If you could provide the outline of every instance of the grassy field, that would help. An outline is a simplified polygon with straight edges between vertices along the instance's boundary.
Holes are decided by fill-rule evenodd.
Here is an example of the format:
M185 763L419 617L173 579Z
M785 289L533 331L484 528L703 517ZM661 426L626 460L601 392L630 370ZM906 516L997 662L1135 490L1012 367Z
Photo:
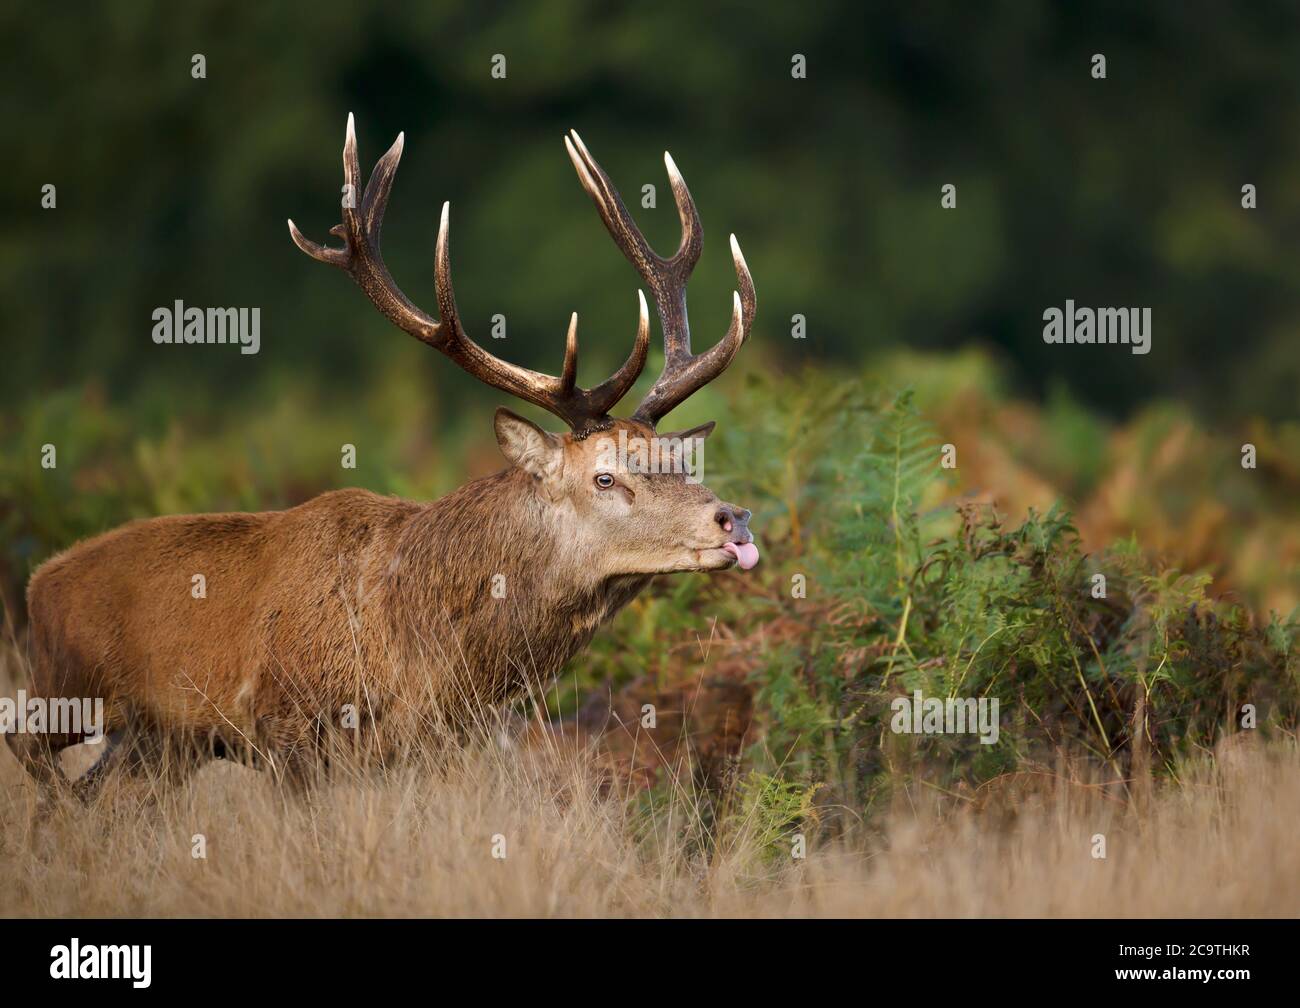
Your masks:
M562 745L521 749L484 741L443 758L430 757L381 776L337 779L300 796L282 792L265 776L241 767L214 763L181 790L117 779L89 808L71 801L38 808L33 790L10 759L0 761L0 877L6 914L53 916L867 916L1294 916L1300 908L1300 849L1293 840L1300 817L1300 762L1293 747L1244 751L1235 759L1184 768L1178 784L1158 785L1139 802L1126 803L1065 767L981 805L941 812L924 787L905 793L875 827L827 842L811 840L804 859L792 858L792 837L772 838L741 801L715 822L686 774L654 801L608 789L590 752ZM1094 857L1099 833L1105 837L1105 859ZM201 834L206 857L193 856Z

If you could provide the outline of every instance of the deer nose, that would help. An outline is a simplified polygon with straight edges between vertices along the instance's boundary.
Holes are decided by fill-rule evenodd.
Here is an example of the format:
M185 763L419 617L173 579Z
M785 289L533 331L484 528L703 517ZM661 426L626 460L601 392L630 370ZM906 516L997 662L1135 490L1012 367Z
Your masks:
M715 515L715 520L724 531L730 533L736 526L745 527L752 514L748 509L738 508L725 504L720 506Z

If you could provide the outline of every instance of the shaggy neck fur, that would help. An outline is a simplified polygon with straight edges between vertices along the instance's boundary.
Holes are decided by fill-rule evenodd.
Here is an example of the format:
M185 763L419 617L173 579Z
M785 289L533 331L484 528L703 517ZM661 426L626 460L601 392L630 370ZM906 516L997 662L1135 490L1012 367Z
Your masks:
M596 565L597 557L565 531L563 507L544 499L535 480L520 469L510 469L469 484L413 513L402 529L384 587L394 635L405 655L438 668L445 687L438 699L445 710L460 703L497 703L520 690L548 682L569 658L589 642L597 628L631 600L649 582L649 576L605 576Z

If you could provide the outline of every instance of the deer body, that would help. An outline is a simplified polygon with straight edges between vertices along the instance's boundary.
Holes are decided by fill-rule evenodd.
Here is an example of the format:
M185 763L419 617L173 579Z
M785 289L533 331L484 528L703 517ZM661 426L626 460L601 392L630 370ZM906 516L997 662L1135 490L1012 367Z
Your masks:
M439 232L436 269L440 322L422 313L396 288L379 253L379 230L402 140L379 162L358 208L343 208L343 250L317 246L289 225L294 240L309 256L347 270L383 315L489 384L549 410L569 423L571 434L554 435L507 410L498 409L494 429L508 468L425 504L354 490L334 491L285 511L164 517L132 523L76 545L38 568L28 585L33 691L44 698L102 698L111 745L81 785L93 786L122 749L129 767L189 768L209 756L233 755L292 774L310 765L340 733L354 747L386 758L400 741L437 726L456 727L478 710L545 683L657 574L751 566L758 561L745 509L725 503L682 471L654 471L612 462L615 443L667 444L670 461L684 439L707 437L712 424L680 434L657 435L658 419L726 367L748 333L754 310L753 287L733 237L732 249L740 282L728 335L706 353L691 355L685 317L685 281L700 252L700 223L684 183L665 154L683 225L683 245L672 259L657 257L641 237L612 185L575 135L565 145L611 234L651 287L665 332L665 370L628 420L607 415L637 379L647 354L648 318L644 295L633 353L614 376L590 391L577 386L576 314L570 325L562 374L554 378L498 360L469 339L460 324L450 283L446 207ZM37 779L58 780L57 751L79 737L51 732L5 738ZM360 191L351 116L344 153L345 178Z
M553 526L513 469L472 483L426 506L354 489L332 492L283 512L165 517L131 524L80 544L47 562L33 576L29 590L35 688L42 696L103 697L109 733L135 723L220 739L227 749L306 755L323 728L339 727L350 708L369 729L434 723L544 683L650 580L648 575L595 579L577 563L567 563ZM204 574L206 597L194 598L189 571ZM526 555L516 545L526 536L533 543Z

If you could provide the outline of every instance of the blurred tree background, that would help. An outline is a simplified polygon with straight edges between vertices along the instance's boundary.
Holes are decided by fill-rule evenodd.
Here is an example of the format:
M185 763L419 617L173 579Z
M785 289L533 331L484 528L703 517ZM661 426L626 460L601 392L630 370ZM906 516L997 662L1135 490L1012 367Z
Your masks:
M636 275L609 242L560 145L564 130L576 127L632 204L646 182L658 187L658 208L635 211L652 242L670 251L678 228L659 153L671 148L705 220L705 252L691 291L697 345L712 343L725 328L733 282L725 235L738 234L756 279L761 309L747 368L865 360L892 348L988 347L1026 398L1060 390L1116 422L1153 397L1177 398L1211 424L1293 417L1300 367L1300 148L1300 14L1291 3L898 5L872 4L612 4L574 0L533 5L145 4L5 10L0 38L6 161L0 279L6 348L0 388L7 407L92 383L148 430L180 417L198 426L234 411L258 411L289 383L310 382L336 398L401 366L418 369L437 429L488 418L470 406L494 397L384 322L342 274L308 260L288 241L287 216L320 242L337 219L345 115L356 112L364 172L403 129L408 140L385 227L387 263L409 297L433 312L432 253L441 201L452 200L453 269L463 316L482 341L494 313L507 316L509 337L490 348L526 366L557 370L568 312L581 312L586 382L622 359L634 334ZM1042 311L1071 297L1079 304L1152 307L1153 352L1143 357L1116 347L1049 347L1042 342ZM150 312L179 298L189 305L261 307L262 351L154 345ZM957 185L957 210L940 209L942 184ZM41 186L57 185L57 210L40 208ZM1259 209L1241 208L1241 186L1257 186ZM808 339L790 339L793 314L806 315ZM1107 56L1107 79L1090 76L1092 54ZM807 57L807 80L791 78L793 54ZM206 56L207 79L191 78L192 54ZM490 76L493 55L506 56L506 79Z

